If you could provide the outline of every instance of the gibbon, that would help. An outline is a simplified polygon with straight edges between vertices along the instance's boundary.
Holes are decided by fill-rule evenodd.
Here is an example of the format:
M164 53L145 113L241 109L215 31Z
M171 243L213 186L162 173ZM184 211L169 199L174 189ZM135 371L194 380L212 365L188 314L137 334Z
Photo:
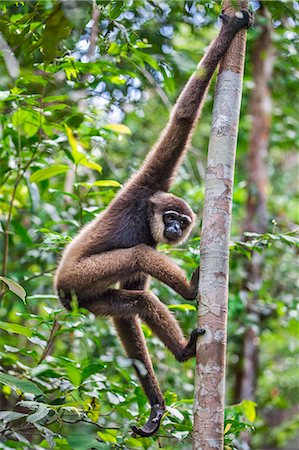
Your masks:
M200 112L211 78L219 62L229 47L234 37L239 30L250 25L252 20L251 15L245 10L232 17L222 16L223 24L218 36L209 48L194 74L190 78L175 104L168 123L160 138L148 155L140 169L127 183L105 211L83 229L64 251L55 278L55 288L63 305L70 309L72 299L75 295L78 304L98 316L111 316L127 355L132 361L138 377L151 406L150 418L142 427L132 426L133 431L140 436L150 436L158 430L165 408L165 402L154 372L139 320L147 324L153 332L168 348L180 362L195 356L197 337L205 331L197 328L193 331L189 339L185 338L177 321L164 304L148 289L149 277L153 277L169 286L187 300L195 299L198 291L199 269L195 270L189 282L183 271L168 258L156 250L157 243L178 244L187 238L194 223L194 213L185 201L167 192L185 153ZM119 282L118 290L114 285Z

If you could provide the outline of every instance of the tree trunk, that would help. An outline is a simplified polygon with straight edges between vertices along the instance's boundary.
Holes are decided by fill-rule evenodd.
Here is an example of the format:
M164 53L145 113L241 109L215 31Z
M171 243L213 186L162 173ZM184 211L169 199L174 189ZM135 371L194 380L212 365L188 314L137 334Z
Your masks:
M193 450L223 449L225 380L226 343L228 284L228 262L234 168L238 126L242 87L246 40L246 29L237 34L228 51L221 62L217 79L207 166L204 210L200 253L201 257L199 310L199 326L205 328L206 332L204 336L198 340L195 389ZM232 15L236 12L229 1L225 0L223 6L224 14ZM234 2L241 9L247 7L247 1Z
M272 77L273 65L273 47L271 37L271 18L268 12L262 5L258 13L263 17L260 34L254 44L252 56L254 89L250 100L251 128L248 158L248 196L246 208L247 212L244 224L244 231L263 233L267 231L267 188L268 184L267 163L267 158L271 127L271 114L272 104L271 93L268 85ZM251 260L247 265L246 289L248 293L248 302L247 307L248 317L252 317L254 323L247 325L244 338L243 349L243 368L240 385L240 400L246 399L255 400L255 395L258 367L258 350L260 319L259 312L256 306L259 299L259 293L262 283L263 255L254 252ZM251 438L251 433L243 433L243 438L249 445Z

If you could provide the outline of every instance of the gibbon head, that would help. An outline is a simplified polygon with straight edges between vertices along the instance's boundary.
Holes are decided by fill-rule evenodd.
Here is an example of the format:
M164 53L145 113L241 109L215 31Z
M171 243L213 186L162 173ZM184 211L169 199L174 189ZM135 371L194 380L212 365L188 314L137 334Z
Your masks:
M162 192L158 192L151 197L150 202L150 225L152 236L157 243L166 243L172 245L176 245L183 242L189 235L195 222L195 214L187 203L182 199L170 194Z

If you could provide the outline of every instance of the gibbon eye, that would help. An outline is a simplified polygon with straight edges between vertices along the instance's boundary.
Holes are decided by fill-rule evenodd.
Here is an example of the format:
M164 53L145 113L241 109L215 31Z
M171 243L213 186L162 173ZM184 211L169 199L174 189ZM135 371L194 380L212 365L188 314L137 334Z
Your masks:
M166 221L172 221L177 220L177 218L175 214L167 214L164 216Z
M187 227L188 223L187 219L181 219L180 222L181 227L183 228Z

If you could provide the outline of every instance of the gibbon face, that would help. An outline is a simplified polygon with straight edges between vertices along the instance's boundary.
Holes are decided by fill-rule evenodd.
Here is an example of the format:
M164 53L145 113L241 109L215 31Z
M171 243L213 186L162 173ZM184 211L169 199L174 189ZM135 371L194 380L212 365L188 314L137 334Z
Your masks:
M195 222L195 214L187 203L182 199L171 194L163 192L158 192L150 199L151 209L151 215L150 226L152 235L157 243L164 243L172 245L176 245L183 242L189 235Z
M170 244L171 242L175 243L182 240L184 238L184 234L189 233L189 229L191 229L190 225L192 224L192 219L188 215L180 213L174 210L168 210L163 213L164 233L164 238L168 240Z

